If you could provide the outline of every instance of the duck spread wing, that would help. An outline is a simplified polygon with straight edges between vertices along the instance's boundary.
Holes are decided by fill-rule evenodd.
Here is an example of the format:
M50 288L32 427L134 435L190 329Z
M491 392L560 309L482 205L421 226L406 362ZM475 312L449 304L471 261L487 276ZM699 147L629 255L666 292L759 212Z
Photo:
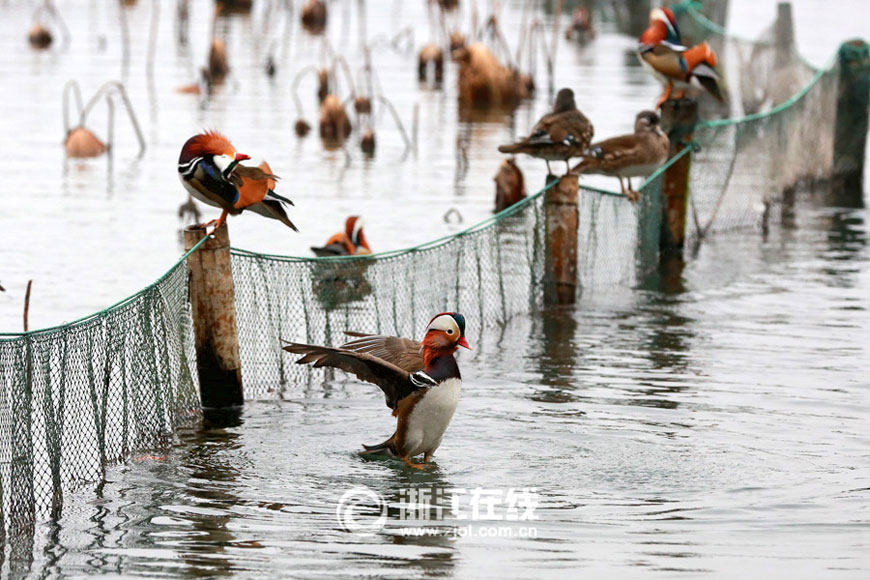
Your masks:
M311 364L316 368L327 366L340 369L352 374L363 381L375 384L384 392L387 406L394 410L398 407L398 402L422 386L418 381L413 381L410 373L389 362L364 352L358 352L337 348L296 343L285 343L283 350L304 356L295 362L301 364Z
M424 367L421 343L410 339L381 335L352 332L345 332L349 336L355 339L341 345L342 349L358 352L364 352L389 362L410 373L418 371Z

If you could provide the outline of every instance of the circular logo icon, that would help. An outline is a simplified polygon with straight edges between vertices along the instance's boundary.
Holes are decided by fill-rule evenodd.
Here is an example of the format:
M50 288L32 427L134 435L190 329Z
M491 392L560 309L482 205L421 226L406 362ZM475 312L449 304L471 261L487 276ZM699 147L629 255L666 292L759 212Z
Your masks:
M336 514L339 525L345 531L357 533L374 533L379 531L385 524L387 517L387 505L382 496L374 490L364 486L357 486L345 492L340 499L337 505Z

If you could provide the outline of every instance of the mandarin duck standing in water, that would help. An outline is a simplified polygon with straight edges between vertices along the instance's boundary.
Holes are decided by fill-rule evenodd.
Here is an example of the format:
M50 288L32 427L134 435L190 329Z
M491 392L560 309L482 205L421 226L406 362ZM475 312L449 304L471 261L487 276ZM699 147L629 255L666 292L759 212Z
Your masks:
M530 135L513 144L499 146L498 150L503 153L523 153L546 160L548 171L550 171L549 161L565 161L567 166L570 158L581 156L587 149L594 134L592 123L576 108L573 91L565 87L558 92L553 111L540 119L533 129Z
M630 177L647 177L651 174L669 158L669 138L661 129L659 115L653 111L642 111L636 117L634 133L611 138L591 145L587 155L582 162L574 167L572 171L578 174L596 174L617 177L623 194L632 201L639 200L639 194L632 189ZM623 177L628 179L628 189L624 188Z
M665 86L665 91L656 104L657 109L671 97L671 92L675 87L678 92L675 98L682 98L694 79L715 98L720 101L724 100L720 83L721 79L716 71L717 57L706 41L690 48L683 46L680 34L673 12L667 8L657 8L650 12L650 24L640 37L638 48L638 56L642 65L649 69Z
M280 221L294 230L299 231L286 214L285 206L293 206L292 201L277 194L273 190L277 176L273 175L267 163L263 161L258 168L240 165L240 161L250 159L248 155L238 153L225 136L213 131L208 131L190 138L183 146L178 163L178 173L184 187L192 196L204 203L223 210L218 220L212 220L204 225L214 224L216 229L224 224L228 214L237 215L246 210Z
M324 247L310 247L317 257L370 254L371 250L363 232L363 221L361 217L357 216L351 216L347 218L344 231L335 234L329 238Z
M410 467L421 469L426 465L412 462L415 455L424 454L424 463L428 462L440 444L458 403L461 387L461 376L454 355L459 346L471 349L465 338L465 319L460 313L442 313L435 316L428 325L422 343L394 337L363 335L357 340L337 348L290 343L283 347L288 352L304 355L296 364L313 363L314 367L336 367L355 375L361 380L378 385L385 394L386 404L397 418L397 427L393 435L381 444L365 446L359 455L388 455L400 458Z

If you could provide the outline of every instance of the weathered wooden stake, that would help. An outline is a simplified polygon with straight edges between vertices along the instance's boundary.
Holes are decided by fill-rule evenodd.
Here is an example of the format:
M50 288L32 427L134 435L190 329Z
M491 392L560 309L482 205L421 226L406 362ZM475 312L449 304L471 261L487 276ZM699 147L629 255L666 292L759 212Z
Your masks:
M779 69L790 65L796 53L794 39L794 27L792 13L792 7L790 2L779 2L777 6L777 18L775 22L774 33L774 38L775 68Z
M623 25L619 27L621 32L626 32L635 38L640 36L649 24L649 15L653 5L652 0L627 0L623 3L625 7L624 11L618 11L618 14L623 12L628 16L627 21Z
M834 172L836 180L843 184L843 189L852 192L860 199L864 195L862 186L868 127L868 103L870 103L870 44L857 38L840 46L839 55L840 70L834 140Z
M681 252L684 244L687 207L688 203L691 153L688 153L667 169L663 177L662 222L660 233L660 251L665 252ZM661 107L662 128L667 132L670 142L669 157L673 157L684 149L692 139L695 126L698 120L698 105L694 99L667 100Z
M227 226L223 225L214 232L215 237L206 241L199 249L188 257L189 289L194 325L196 354L202 406L206 408L222 408L243 405L243 393L235 306L234 285L231 268L230 245ZM184 232L186 251L195 246L206 234L205 228L190 225Z
M546 237L547 250L545 260L544 289L544 302L546 306L565 305L574 304L576 299L577 279L577 254L579 214L578 209L578 191L579 187L577 175L565 175L559 178L548 174L547 179L548 186L554 180L558 179L558 184L547 191L545 195Z

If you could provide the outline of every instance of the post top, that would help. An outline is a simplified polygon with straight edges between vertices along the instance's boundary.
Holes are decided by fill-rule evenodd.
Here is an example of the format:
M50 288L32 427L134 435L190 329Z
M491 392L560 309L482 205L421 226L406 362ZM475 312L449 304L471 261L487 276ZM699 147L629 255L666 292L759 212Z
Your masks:
M212 239L206 241L200 251L217 249L230 246L230 243L227 226L225 222L221 227L216 229L212 234ZM205 227L200 224L187 226L184 230L185 251L188 251L207 235L207 231Z

